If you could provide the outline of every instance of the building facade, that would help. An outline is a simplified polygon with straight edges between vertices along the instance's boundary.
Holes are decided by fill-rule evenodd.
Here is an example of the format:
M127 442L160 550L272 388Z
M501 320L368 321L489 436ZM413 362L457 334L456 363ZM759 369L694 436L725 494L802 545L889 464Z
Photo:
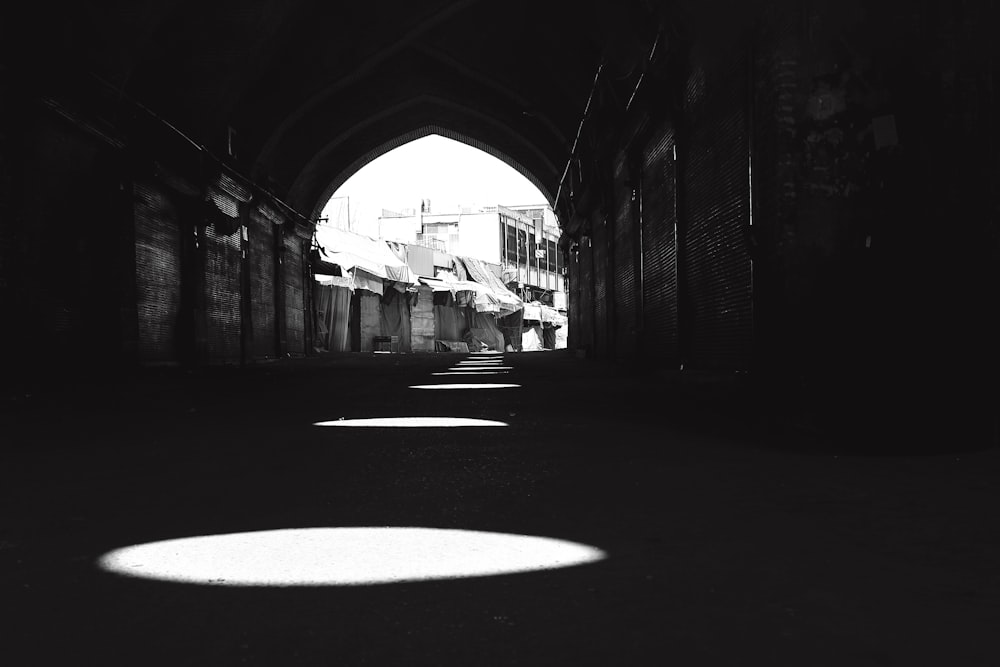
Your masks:
M378 220L379 236L386 240L427 247L439 252L475 258L501 267L501 278L508 287L527 302L534 301L565 308L565 272L558 248L559 228L552 209L546 205L506 206L490 206L450 213L432 213L425 200L420 211L404 211L401 215L385 210Z

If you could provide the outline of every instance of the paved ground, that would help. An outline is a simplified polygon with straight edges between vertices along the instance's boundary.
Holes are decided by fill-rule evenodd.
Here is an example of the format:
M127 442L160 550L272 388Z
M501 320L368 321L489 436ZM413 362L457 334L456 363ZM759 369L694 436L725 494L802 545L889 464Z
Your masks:
M3 664L198 665L939 665L984 666L1000 664L996 627L1000 616L1000 454L994 449L948 447L948 453L863 454L851 442L822 440L754 418L708 390L661 380L640 383L614 367L556 352L505 355L513 370L502 378L522 388L488 391L420 391L408 385L455 379L434 375L465 355L351 355L190 374L161 370L8 396L2 411L0 589ZM97 557L116 547L186 536L319 526L424 526L546 536L597 546L610 556L598 563L522 574L358 587L249 588L171 583L110 575L94 567ZM406 429L318 428L316 421L378 416L453 416L505 420L506 428Z

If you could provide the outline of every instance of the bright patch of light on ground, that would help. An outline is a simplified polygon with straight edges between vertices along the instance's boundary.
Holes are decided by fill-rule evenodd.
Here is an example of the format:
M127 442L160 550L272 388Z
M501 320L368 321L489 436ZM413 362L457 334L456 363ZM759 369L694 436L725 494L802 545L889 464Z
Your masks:
M508 371L495 371L491 370L487 371L477 371L463 370L461 371L435 372L430 374L435 376L454 375L477 375L500 374L506 374Z
M447 417L389 417L387 418L372 418L342 419L330 421L316 422L314 426L359 427L450 427L483 426L493 427L498 426L508 426L504 422L480 419Z
M453 383L449 384L415 385L408 387L415 389L486 389L509 388L516 388L522 386L518 384L492 383Z
M456 366L449 368L449 370L456 371L483 370L510 370L513 368L509 366Z
M486 576L553 569L595 562L606 558L606 553L592 546L544 537L449 529L395 527L285 529L182 538L131 546L106 553L97 563L105 571L126 576L174 582L222 586L351 586Z
M473 365L496 364L502 364L504 360L498 359L487 359L485 360L463 360L458 362L458 365Z

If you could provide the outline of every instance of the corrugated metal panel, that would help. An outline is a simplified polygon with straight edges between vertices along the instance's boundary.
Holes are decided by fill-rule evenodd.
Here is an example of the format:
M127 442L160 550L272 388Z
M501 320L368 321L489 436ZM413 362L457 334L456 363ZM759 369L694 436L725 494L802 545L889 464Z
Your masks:
M679 146L684 183L683 248L686 294L690 301L690 311L681 314L690 317L690 360L693 367L741 369L749 367L752 341L751 265L747 242L749 219L749 153L747 123L747 80L746 59L736 54L728 62L707 71L696 71L690 78L685 91L684 110L689 129L687 146Z
M614 223L613 300L614 335L615 355L620 358L627 358L635 355L636 349L636 328L638 312L638 299L635 267L633 202L631 186L627 182L629 177L626 153L622 152L616 157L614 177L616 204L616 211Z
M754 266L754 301L755 359L775 368L781 361L795 355L794 350L799 344L795 331L802 318L785 300L785 290L798 281L787 280L785 265L789 249L781 240L786 232L785 223L795 217L799 173L797 161L797 115L788 111L794 109L800 95L799 62L792 56L800 19L797 12L774 12L758 24L758 32L755 36L754 89L752 124L753 215L755 238L767 252L762 252Z
M592 240L581 240L578 257L578 284L577 293L579 306L576 326L578 330L581 347L594 351L594 330L596 321L594 299L594 269Z
M305 262L302 239L290 233L284 237L284 271L286 346L288 352L295 354L305 354L305 296L303 286L303 279Z
M567 314L569 323L568 334L568 347L575 349L583 347L580 337L580 320L581 302L580 285L581 281L580 272L579 253L569 252L569 262L567 266L569 278L568 310Z
M210 363L236 363L240 362L242 322L240 298L241 254L239 233L223 234L217 231L212 224L205 228L206 247L205 252L205 303L207 319L207 346Z
M609 296L608 283L608 233L606 219L600 214L594 216L592 223L592 245L594 292L594 347L596 355L600 357L607 357L609 353L609 341L610 333L608 300Z
M642 189L642 217L643 325L644 354L665 362L676 362L679 357L677 285L675 167L673 158L674 134L671 126L665 125L650 138L643 152Z
M273 212L266 212L258 208L250 215L249 238L249 252L251 303L251 320L253 327L253 356L258 358L278 357L276 332L275 311L276 305L274 288L275 278L274 243L275 236L274 231Z
M151 185L136 182L134 203L138 331L138 358L144 362L178 362L179 356L178 323L181 300L181 242L176 212L164 193Z

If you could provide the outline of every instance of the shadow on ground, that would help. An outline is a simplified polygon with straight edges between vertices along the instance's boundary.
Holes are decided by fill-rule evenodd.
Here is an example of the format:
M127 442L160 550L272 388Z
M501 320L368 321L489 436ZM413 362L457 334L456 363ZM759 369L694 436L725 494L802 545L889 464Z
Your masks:
M465 355L350 355L190 373L165 369L74 381L7 402L2 414L6 443L0 463L4 515L0 537L0 597L11 664L204 665L550 665L557 664L986 665L1000 662L993 636L998 601L998 452L988 448L879 452L844 444L830 429L813 436L770 415L747 387L629 374L624 369L559 353L507 354L512 370L500 378L521 388L454 392L413 390ZM292 527L413 526L469 529L554 537L596 546L610 555L599 563L524 574L362 587L230 588L123 578L98 570L94 561L112 548L171 538ZM338 429L312 426L318 421L374 416L454 416L502 420L510 426L490 429Z

